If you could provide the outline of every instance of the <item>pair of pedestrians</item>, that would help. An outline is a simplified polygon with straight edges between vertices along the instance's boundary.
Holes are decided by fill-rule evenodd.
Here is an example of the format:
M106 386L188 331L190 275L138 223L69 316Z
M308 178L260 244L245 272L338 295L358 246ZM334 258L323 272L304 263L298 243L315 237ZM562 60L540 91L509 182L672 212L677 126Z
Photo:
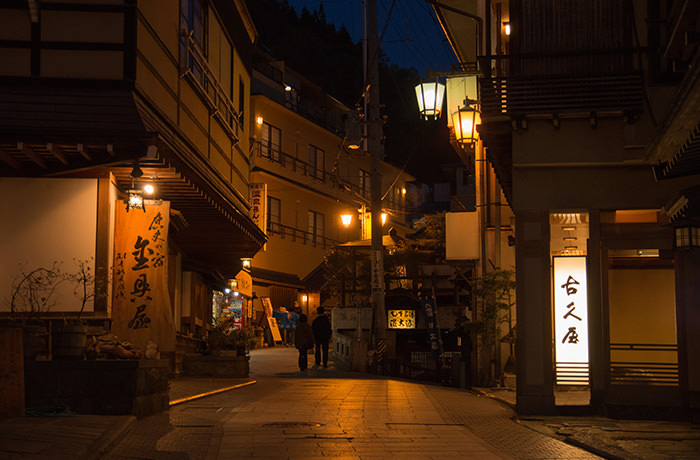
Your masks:
M332 330L329 318L325 313L324 307L318 307L317 310L318 315L314 320L310 326L308 323L308 317L304 314L300 315L298 324L295 332L294 343L299 352L298 364L301 371L306 371L308 366L308 350L315 346L315 364L318 366L322 364L325 369L328 364L329 346L329 342L332 335Z

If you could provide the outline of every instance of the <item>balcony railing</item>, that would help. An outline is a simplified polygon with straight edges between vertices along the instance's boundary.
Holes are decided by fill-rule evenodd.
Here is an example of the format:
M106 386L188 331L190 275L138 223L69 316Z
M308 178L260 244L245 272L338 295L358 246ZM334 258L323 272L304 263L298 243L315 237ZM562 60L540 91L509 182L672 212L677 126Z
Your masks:
M679 386L679 372L677 358L678 346L670 344L643 344L621 343L610 343L611 359L610 366L611 384L627 385Z
M310 178L321 183L333 185L361 196L361 190L360 186L340 177L336 174L330 173L320 168L313 167L312 165L291 155L285 153L275 148L269 147L264 145L257 141L254 147L256 156L268 160L294 172Z
M333 247L340 242L340 241L329 238L292 227L273 222L268 222L267 229L269 235L278 235L279 237L284 239L289 238L293 241L297 241L303 244L310 244L316 247L320 247L325 249Z
M199 47L195 42L191 33L182 32L181 37L181 51L182 55L181 62L180 77L187 77L207 103L211 115L217 118L233 138L239 140L239 114L230 98L223 89Z

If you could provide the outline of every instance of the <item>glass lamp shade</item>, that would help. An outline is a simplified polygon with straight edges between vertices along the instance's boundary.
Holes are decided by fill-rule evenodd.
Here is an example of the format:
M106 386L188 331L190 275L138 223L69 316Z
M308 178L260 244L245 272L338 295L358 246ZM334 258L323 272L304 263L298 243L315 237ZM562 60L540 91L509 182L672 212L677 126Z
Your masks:
M349 227L352 221L352 215L348 214L345 214L341 215L341 221L344 227Z
M136 190L130 190L126 193L128 193L128 197L126 201L126 208L127 212L132 209L142 209L145 213L145 203L140 191Z
M445 85L435 82L427 82L417 85L415 88L416 95L421 116L426 120L431 118L438 119L441 113L445 90Z
M465 107L452 114L452 118L456 140L461 144L474 144L478 139L478 133L475 127L481 123L479 112L473 107Z

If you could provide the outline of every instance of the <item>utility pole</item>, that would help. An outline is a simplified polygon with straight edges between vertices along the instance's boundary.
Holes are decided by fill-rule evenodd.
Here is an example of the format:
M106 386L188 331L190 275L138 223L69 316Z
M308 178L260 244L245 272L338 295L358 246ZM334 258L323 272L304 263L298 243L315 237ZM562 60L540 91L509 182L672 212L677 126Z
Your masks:
M377 0L366 0L367 32L367 41L365 61L367 68L365 90L367 94L366 111L368 132L367 141L367 147L371 157L370 185L371 203L371 295L375 321L375 346L383 348L386 335L386 327L383 243L381 215L382 207L382 171L383 149L382 141L383 123L380 112L379 89L379 67L378 63L379 51L377 27ZM383 349L377 348L381 355Z

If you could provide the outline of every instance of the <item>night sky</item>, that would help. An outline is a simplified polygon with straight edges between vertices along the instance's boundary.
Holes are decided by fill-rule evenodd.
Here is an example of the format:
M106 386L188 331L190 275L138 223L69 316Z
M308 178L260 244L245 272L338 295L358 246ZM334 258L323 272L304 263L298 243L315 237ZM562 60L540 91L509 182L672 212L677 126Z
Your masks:
M381 45L391 63L405 68L414 67L421 76L426 76L427 71L443 72L451 70L451 66L456 60L437 20L431 6L423 0L378 0L378 32L380 36L386 30ZM298 15L304 6L311 12L318 9L323 4L327 22L339 26L343 23L354 41L362 41L362 0L287 0L296 8Z

